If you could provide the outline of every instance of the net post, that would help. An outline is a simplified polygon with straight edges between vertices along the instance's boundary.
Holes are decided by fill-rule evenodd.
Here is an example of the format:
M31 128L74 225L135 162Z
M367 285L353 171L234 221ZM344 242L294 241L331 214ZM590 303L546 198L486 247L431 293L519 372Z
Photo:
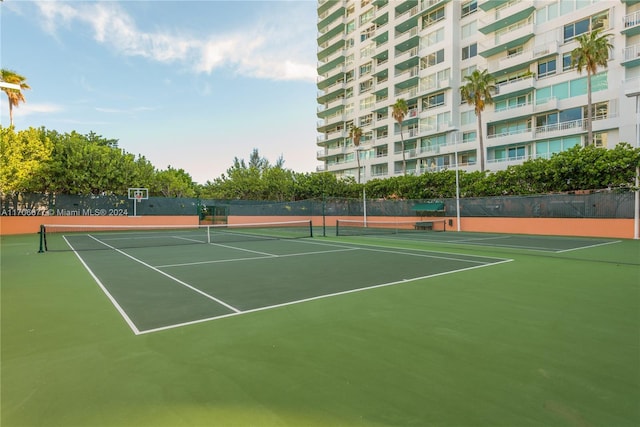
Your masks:
M313 237L313 221L311 220L309 220L309 233L310 231L309 236L312 237Z
M206 227L207 233L207 243L210 244L211 242L211 236L210 234L211 228L208 224Z
M43 223L42 225L41 223L39 233L38 231L39 237L39 248L38 253L44 253L46 245L45 244L45 227Z
M336 221L336 227L335 225L336 232L336 236L339 236L339 225L340 221L338 218Z

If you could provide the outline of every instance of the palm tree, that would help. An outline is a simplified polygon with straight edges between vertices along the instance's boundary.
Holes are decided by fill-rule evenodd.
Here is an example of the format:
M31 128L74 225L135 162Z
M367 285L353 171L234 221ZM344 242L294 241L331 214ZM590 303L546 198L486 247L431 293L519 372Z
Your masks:
M10 117L10 126L13 126L13 107L18 107L20 102L26 102L22 90L30 89L29 85L26 82L26 78L11 70L5 69L4 68L0 70L0 80L7 83L20 85L20 89L17 89L2 87L2 91L5 92L8 98Z
M479 152L479 158L481 173L485 171L485 157L483 139L482 116L482 112L485 108L485 106L493 103L492 95L497 90L494 84L495 78L485 70L481 71L475 70L469 75L464 76L466 84L460 88L461 99L468 104L474 106L475 112L478 122Z
M609 58L609 52L613 49L613 45L609 41L610 34L601 34L601 29L597 29L589 33L581 34L576 39L580 45L571 51L571 67L575 66L580 75L585 68L587 72L587 130L588 132L586 145L593 145L592 120L592 85L591 78L597 71L598 66L607 67L607 62Z
M358 169L358 177L357 182L360 183L360 162L359 153L358 149L362 135L362 128L355 126L351 126L349 133L349 137L353 140L354 145L356 148L356 153L355 151L357 161Z
M404 140L403 138L402 125L404 118L408 112L408 105L404 99L400 98L392 106L392 117L396 120L399 125L400 129L401 141L401 145L403 161L403 175L406 175L406 169L405 146Z

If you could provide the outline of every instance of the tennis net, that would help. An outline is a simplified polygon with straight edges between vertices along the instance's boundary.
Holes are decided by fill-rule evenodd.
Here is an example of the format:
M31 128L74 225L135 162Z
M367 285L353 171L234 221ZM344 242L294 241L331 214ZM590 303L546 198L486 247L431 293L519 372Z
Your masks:
M289 239L313 237L312 225L311 220L296 221L237 224L178 226L174 225L161 226L127 225L70 225L48 224L41 225L40 232L40 252L68 250L80 251L85 250L116 249L202 244L209 244L280 239Z
M413 233L422 233L430 231L446 231L446 219L431 219L427 221L375 221L353 220L339 219L336 223L336 236L343 236L379 235L388 234Z

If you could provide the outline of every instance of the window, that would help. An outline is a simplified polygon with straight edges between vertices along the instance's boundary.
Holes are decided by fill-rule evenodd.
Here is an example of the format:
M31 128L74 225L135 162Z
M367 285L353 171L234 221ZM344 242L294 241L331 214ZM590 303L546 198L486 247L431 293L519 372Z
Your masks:
M550 60L538 63L538 78L540 78L552 75L556 73L556 60L555 58Z
M507 153L508 159L513 160L519 160L524 158L526 150L525 146L520 146L516 147L512 147L508 148Z
M477 135L476 131L471 131L467 132L464 132L462 135L462 141L463 143L467 143L472 142L476 140Z
M495 111L497 112L528 105L531 103L531 94L522 95L495 102Z
M589 31L589 21L590 23L589 17L580 21L575 22L564 26L564 42L567 42L579 35L585 33Z
M552 112L554 113L550 113L542 115L536 116L536 127L551 126L556 125L558 122L558 113L556 112Z
M423 45L428 47L444 40L445 31L444 28L441 28L428 34L423 38Z
M519 46L517 47L508 49L507 52L507 58L509 58L514 57L523 53L525 51L524 50L523 46Z
M345 34L349 34L355 30L355 21L348 22L345 28Z
M375 10L376 9L372 8L366 12L360 15L359 20L361 25L365 24L372 20L375 14Z
M461 115L461 125L466 125L472 123L474 123L476 119L474 110L469 110L471 111L461 112L460 117Z
M592 106L592 117L597 120L598 119L603 119L608 117L608 112L609 108L608 101L597 103ZM583 116L586 117L588 116L587 107L588 106L584 106L583 111Z
M423 110L425 109L429 109L444 105L445 104L445 100L444 91L427 97L423 100Z
M470 45L462 48L462 59L464 60L469 58L474 57L477 55L477 43L474 43Z
M371 26L367 28L361 32L360 40L361 42L367 40L375 35L376 28L375 25L371 25Z
M372 116L372 114L368 114L359 118L359 126L364 127L362 126L367 126L371 124L373 119Z
M422 27L423 29L433 25L441 20L445 19L445 11L444 6L438 9L427 14L422 17Z
M360 109L362 110L366 110L372 108L375 104L375 97L374 95L370 95L360 100Z
M570 52L568 53L563 54L563 71L567 71L572 69L576 67L571 65L571 54Z
M564 42L567 42L582 34L598 29L608 29L609 25L609 21L608 10L589 17L569 24L564 26Z
M371 73L372 69L372 64L373 63L369 62L365 64L360 66L360 76L363 76Z
M444 49L441 49L438 51L430 54L422 58L421 59L421 69L425 69L438 64L444 62Z
M474 35L477 33L477 21L474 20L468 24L462 26L461 31L461 39L464 39Z
M593 138L593 142L594 146L606 148L607 147L608 135L606 132L601 132L599 133L594 133Z
M465 76L468 76L472 74L477 68L476 64L466 68L461 69L461 79L464 83L464 80Z
M359 84L360 93L364 93L369 91L372 89L373 85L373 80L371 79L364 81Z
M477 0L473 0L462 3L461 14L462 18L476 12L477 10Z

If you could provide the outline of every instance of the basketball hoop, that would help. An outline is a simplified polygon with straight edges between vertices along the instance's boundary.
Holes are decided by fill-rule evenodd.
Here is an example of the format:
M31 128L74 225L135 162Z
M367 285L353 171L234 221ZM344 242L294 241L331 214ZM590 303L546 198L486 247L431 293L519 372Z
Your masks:
M148 188L128 188L128 198L133 201L133 212L134 212L133 216L137 216L137 205L143 200L147 200L149 195Z

